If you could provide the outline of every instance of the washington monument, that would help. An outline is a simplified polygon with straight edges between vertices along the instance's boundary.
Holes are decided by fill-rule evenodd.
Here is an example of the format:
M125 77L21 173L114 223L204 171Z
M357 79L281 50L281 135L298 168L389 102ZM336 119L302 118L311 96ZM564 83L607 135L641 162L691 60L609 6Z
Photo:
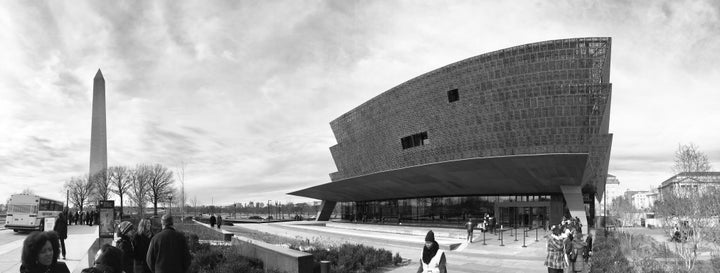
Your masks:
M102 171L102 178L106 180L107 156L107 143L106 120L105 93L105 81L99 68L94 78L93 91L92 116L91 133L91 148L90 153L89 176L92 177Z

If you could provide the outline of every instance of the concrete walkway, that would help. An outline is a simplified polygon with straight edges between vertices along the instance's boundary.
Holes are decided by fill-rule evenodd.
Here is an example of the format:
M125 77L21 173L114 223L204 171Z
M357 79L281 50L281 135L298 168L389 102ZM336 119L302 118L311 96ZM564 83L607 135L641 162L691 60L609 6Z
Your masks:
M542 230L538 230L538 242L535 242L535 231L530 232L525 239L525 248L522 239L523 235L522 230L518 230L518 240L508 234L510 231L504 232L502 246L498 236L491 233L485 233L485 245L483 245L482 232L476 231L472 245L465 241L466 231L462 229L440 228L432 228L436 239L446 253L449 272L473 273L484 272L522 272L526 273L539 272L548 272L543 264L546 253L546 241L542 238L546 233ZM423 227L342 223L328 223L324 226L311 222L290 222L286 223L262 224L240 224L233 227L223 227L231 232L235 227L265 232L295 239L305 239L333 244L350 243L358 243L385 249L394 253L398 253L409 262L406 266L388 268L387 272L415 272L419 265L418 259L428 228Z
M68 238L65 242L66 248L66 260L63 260L61 255L59 260L66 263L71 272L79 272L84 268L88 268L87 259L87 252L89 248L98 236L98 226L72 225L68 227ZM23 243L25 236L21 238L0 246L0 272L14 273L19 272L21 261L21 256Z

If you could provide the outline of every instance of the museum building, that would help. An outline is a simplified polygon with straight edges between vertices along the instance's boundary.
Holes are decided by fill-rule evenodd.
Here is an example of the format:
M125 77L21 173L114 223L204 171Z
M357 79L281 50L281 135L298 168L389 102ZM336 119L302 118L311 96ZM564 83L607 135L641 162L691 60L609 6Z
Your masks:
M480 55L447 65L414 78L384 92L330 122L337 142L330 150L338 171L330 174L331 182L289 193L293 195L323 200L317 219L327 221L338 203L341 219L349 221L417 224L422 225L460 225L469 217L481 217L486 213L494 215L499 224L510 226L543 226L557 223L565 216L579 217L586 227L594 221L594 199L600 200L605 186L612 136L608 133L611 95L610 70L611 37L554 40L522 45Z

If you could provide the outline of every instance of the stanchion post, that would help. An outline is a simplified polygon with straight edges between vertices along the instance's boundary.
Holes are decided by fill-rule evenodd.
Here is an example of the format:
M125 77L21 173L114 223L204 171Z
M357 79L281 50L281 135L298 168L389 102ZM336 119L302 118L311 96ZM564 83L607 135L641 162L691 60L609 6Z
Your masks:
M503 234L504 230L501 229L500 234L500 238L501 242L500 246L504 246L503 239Z
M483 245L486 245L486 239L485 238L486 232L483 232Z
M525 240L526 241L525 237L527 237L526 235L527 231L524 229L523 243L522 247L525 248L527 247L526 244Z
M515 236L513 237L515 237L514 241L518 241L517 236L518 238L517 233L517 229L518 231L517 224L514 228Z
M536 237L535 242L536 242L540 241L538 239L538 229L540 228L536 228Z

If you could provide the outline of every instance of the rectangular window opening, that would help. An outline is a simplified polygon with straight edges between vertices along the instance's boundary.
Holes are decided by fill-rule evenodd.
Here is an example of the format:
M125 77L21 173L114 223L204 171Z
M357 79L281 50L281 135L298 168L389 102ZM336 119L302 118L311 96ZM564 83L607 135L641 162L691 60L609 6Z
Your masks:
M458 89L454 89L447 91L448 97L449 102L451 103L459 100L459 93Z
M418 146L429 144L428 135L427 137L427 132L420 132L422 133L415 134L401 138L401 144L403 149L406 149Z

